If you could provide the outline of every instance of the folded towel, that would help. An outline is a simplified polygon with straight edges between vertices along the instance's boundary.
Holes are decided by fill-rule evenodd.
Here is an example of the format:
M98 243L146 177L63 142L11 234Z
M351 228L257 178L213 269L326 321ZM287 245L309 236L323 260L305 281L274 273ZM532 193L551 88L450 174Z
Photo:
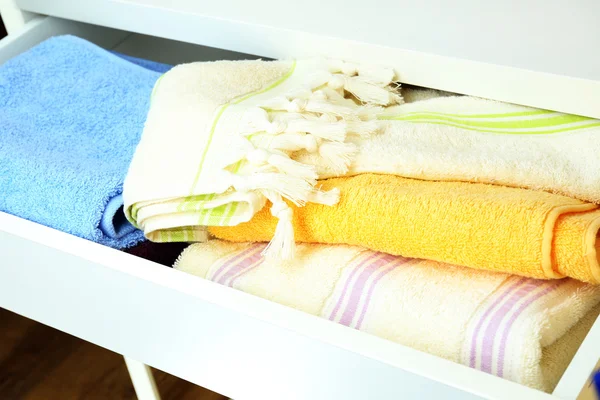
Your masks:
M419 96L407 95L407 100L426 99L386 109L382 118L390 120L382 133L368 138L351 138L358 151L346 176L364 173L382 173L431 180L481 182L548 191L596 203L600 203L600 120L531 108L466 96L434 97L447 95L431 91L417 92ZM340 175L335 171L320 165L318 157L313 154L304 154L296 157L298 161L317 165L320 179Z
M298 245L296 259L285 263L259 256L265 244L234 243L215 240L206 243L190 245L175 263L175 268L372 334L542 390L552 390L599 312L600 288L569 279L550 281L537 280L446 265L437 262L392 256L357 247L308 244Z
M383 110L378 105L394 104L402 100L390 86L396 74L391 69L367 67L320 60L300 60L295 62L235 61L203 62L180 65L167 72L156 85L142 137L130 167L124 187L125 211L128 219L145 232L146 237L155 242L206 240L205 226L228 226L247 221L270 200L274 204L271 211L279 220L268 254L286 259L293 256L293 232L291 228L291 210L283 199L299 205L309 202L332 205L338 200L337 191L323 193L315 189L317 175L313 166L296 162L289 157L298 149L307 149L323 156L323 162L335 169L347 169L354 147L345 143L348 135L368 135L378 129L379 124L374 117ZM367 105L358 105L348 93L352 94Z
M294 210L293 224L297 241L336 244L351 244L406 257L425 258L475 268L539 278L560 278L566 276L596 284L600 284L600 270L596 250L596 239L600 224L600 212L598 206L575 199L545 192L475 183L424 181L389 175L364 174L353 177L322 180L322 191L335 187L341 190L341 200L334 208L311 204ZM273 233L276 221L267 211L261 211L249 222L233 227L211 227L210 232L219 238L234 241L267 241Z
M130 161L140 137L148 106L151 91L160 74L135 65L81 39L69 35L49 39L0 66L0 210L103 244L119 248L129 246L141 240L144 236L127 222L122 211L122 185ZM166 66L154 63L157 70L164 70Z

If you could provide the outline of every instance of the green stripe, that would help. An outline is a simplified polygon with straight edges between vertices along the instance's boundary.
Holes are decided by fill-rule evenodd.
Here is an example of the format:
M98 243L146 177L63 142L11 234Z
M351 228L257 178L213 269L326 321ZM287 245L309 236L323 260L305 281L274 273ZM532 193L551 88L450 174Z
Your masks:
M160 82L165 75L166 74L162 74L157 80L154 85L151 93L150 100L151 102L154 96L158 86Z
M412 121L433 121L438 122L443 121L473 127L478 127L492 129L512 129L535 128L552 127L579 122L593 120L590 118L574 115L567 115L565 114L548 118L518 120L498 121L475 121L445 116L441 116L431 117L426 114L415 114L411 115L402 115L396 116L395 120Z
M294 61L289 71L275 82L263 89L243 96L228 103L222 106L214 120L210 131L208 141L204 149L200 159L198 169L189 193L192 194L199 179L206 156L214 135L215 130L220 118L226 109L232 104L238 104L256 95L258 95L273 89L278 86L290 77L293 73L297 63Z
M171 235L170 240L173 242L185 242L185 234L183 230L179 229L177 229L179 230L171 231Z
M296 66L296 60L293 60L292 65L288 72L276 81L270 85L265 88L258 91L249 93L233 101L233 104L238 104L256 95L261 94L273 89L278 86L286 80L292 75L295 70Z
M412 112L407 113L399 115L400 116L405 116L421 114L425 114L435 116L440 116L462 118L473 118L477 119L479 118L483 119L494 118L517 117L524 116L532 116L549 114L553 114L553 111L545 110L534 110L532 111L527 111L507 113L479 114L461 114L443 113L426 111ZM384 116L379 119L396 119L398 116Z
M461 124L448 122L444 122L425 120L412 120L407 122L418 123L425 123L450 126L464 129L469 130L481 132L503 134L550 134L570 131L579 130L600 126L600 122L598 122L591 124L554 129L539 131L506 131L483 129Z
M199 161L199 165L190 190L190 194L193 194L194 189L199 179L205 159L209 148L213 138L216 127L220 118L224 112L229 106L232 103L229 103L222 106L217 114L210 131L207 143L204 148Z

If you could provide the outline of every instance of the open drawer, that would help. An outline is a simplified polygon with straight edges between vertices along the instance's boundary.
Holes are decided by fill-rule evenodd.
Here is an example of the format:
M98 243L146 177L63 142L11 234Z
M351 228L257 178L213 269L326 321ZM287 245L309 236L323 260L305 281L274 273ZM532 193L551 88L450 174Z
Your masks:
M236 399L363 399L373 397L411 399L433 398L454 399L499 398L515 399L576 398L600 357L600 321L594 325L552 396L277 304L0 212L0 306ZM199 60L247 58L241 54L50 17L38 17L27 24L23 29L0 42L0 63L53 35L72 33L105 47L140 57L171 63Z

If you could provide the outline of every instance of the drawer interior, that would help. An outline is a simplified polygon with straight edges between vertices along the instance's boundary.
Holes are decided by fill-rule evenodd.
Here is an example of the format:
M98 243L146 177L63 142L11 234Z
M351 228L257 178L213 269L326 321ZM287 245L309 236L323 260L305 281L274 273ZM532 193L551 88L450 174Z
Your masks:
M196 61L255 59L260 57L183 42L123 31L115 29L50 17L37 17L23 28L20 32L5 39L0 45L0 63L5 61L50 37L59 35L70 34L83 38L106 49L113 50L131 56L173 65L180 63Z
M376 370L381 372L380 376L363 377L365 387L376 385L391 396L397 396L400 380L407 387L423 390L424 386L438 384L442 386L430 386L431 397L439 390L455 390L459 387L484 396L496 392L511 393L518 398L542 398L546 395L497 378L420 353L396 344L330 324L272 303L207 282L140 260L132 261L130 256L42 227L31 229L31 223L14 218L1 217L0 249L12 248L9 258L16 268L30 267L33 273L44 257L65 265L65 271L80 284L80 288L63 286L64 293L45 307L45 312L38 311L34 302L24 300L23 295L0 284L0 304L12 305L13 310L126 355L130 352L136 358L219 392L234 396L251 391L252 382L241 382L238 390L227 392L229 384L218 375L229 369L223 359L213 368L220 354L208 344L200 344L190 333L179 337L183 342L158 355L154 342L169 342L174 329L205 330L204 321L217 324L208 333L216 341L223 331L246 327L253 336L242 344L249 348L255 345L253 352L236 345L243 359L240 369L252 367L248 359L261 357L260 348L267 349L275 346L284 354L290 342L298 345L286 356L301 358L302 351L321 351L323 358L331 357L330 368L343 360L349 365L357 362L356 355L369 357L369 362L356 369L356 381L360 371ZM0 63L52 36L63 34L73 34L95 43L102 47L131 56L174 65L192 61L256 59L256 56L50 17L39 17L28 24L20 33L0 42ZM84 329L76 323L87 313L85 306L93 307L95 300L92 294L100 296L102 290L88 286L91 277L120 296L138 296L130 307L125 307L117 301L107 301L108 312L96 310L85 318L89 327ZM558 387L571 397L582 387L596 361L579 354L565 375L569 378ZM186 306L166 319L172 326L162 326L148 310L133 317L137 308L150 304L164 317L174 308L181 306L181 302L188 302ZM297 372L289 371L280 377L280 388L301 383L287 374L302 376L302 368L314 368L313 360L300 360ZM52 315L51 307L68 307L70 294L80 296L82 306L69 305L73 320L64 315ZM0 280L18 282L27 287L27 276L17 271L5 272ZM105 326L93 320L94 316L122 326L122 334L103 334L102 330L115 329L118 325ZM284 336L279 336L260 323L289 330ZM145 326L155 330L142 341L136 341L136 336L144 336ZM40 281L29 287L33 292L44 292ZM400 376L388 368L411 371ZM263 363L259 367L271 374L273 368ZM276 365L280 357L270 356L265 358ZM322 343L334 344L335 350L326 350ZM237 360L232 355L224 358L231 365ZM308 387L305 398L318 398L313 394ZM203 354L211 355L204 364L199 360ZM339 398L340 393L330 392L330 398ZM127 276L114 286L118 276ZM58 282L56 277L39 275ZM595 331L597 337L600 327L596 322ZM217 349L223 349L225 344L220 342ZM86 276L85 267L93 272ZM341 355L341 349L351 355ZM162 302L155 298L162 295ZM326 376L324 363L321 368ZM74 251L71 246L81 247Z

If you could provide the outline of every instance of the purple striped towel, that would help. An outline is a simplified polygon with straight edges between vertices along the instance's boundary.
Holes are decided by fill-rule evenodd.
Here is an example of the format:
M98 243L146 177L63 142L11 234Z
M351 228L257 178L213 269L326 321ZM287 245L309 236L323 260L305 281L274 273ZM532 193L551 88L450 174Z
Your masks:
M183 252L176 264L175 268L330 320L357 329L541 390L552 391L600 311L600 287L568 279L544 281L453 266L432 261L399 257L355 247L309 244L300 244L294 261L285 263L264 259L260 254L266 244L235 243L214 240L192 245Z

